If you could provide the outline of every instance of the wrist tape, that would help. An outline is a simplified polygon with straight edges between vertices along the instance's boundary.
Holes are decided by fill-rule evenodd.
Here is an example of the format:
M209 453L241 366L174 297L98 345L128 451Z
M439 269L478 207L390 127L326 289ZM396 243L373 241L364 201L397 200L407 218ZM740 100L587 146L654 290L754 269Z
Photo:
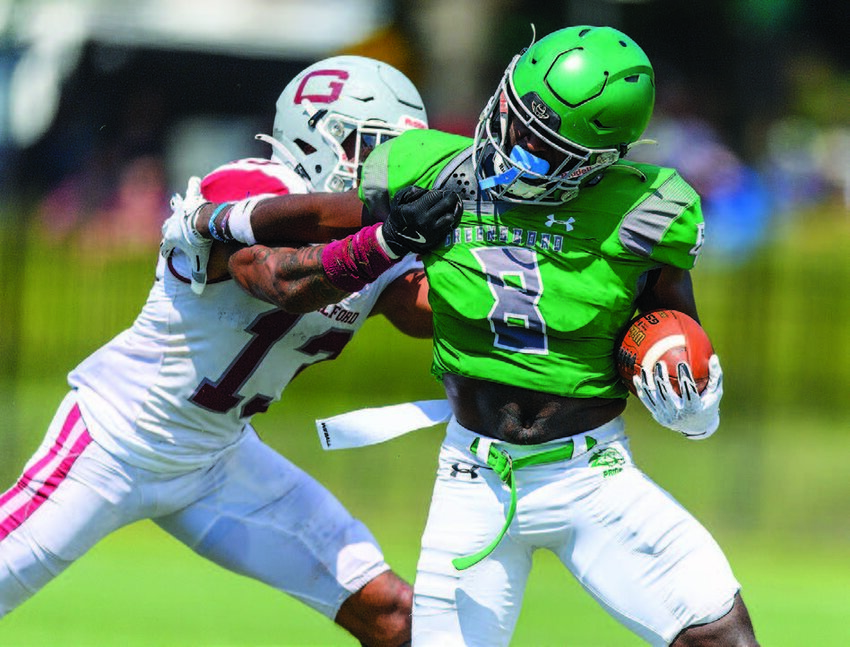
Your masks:
M229 233L232 238L247 245L253 245L257 242L250 222L251 214L258 203L269 196L265 195L254 197L236 202L229 212L227 224L229 228Z
M359 291L367 284L372 282L393 265L397 259L390 258L380 244L378 237L381 223L363 229L341 240L331 242L324 247L321 259L324 271L332 285L349 293Z

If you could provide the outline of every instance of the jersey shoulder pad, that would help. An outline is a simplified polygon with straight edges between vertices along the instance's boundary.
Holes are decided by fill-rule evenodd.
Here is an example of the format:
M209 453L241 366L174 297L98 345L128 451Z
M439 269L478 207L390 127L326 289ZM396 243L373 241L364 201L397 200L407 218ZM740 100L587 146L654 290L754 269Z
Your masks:
M409 130L377 147L364 162L360 184L358 188L360 198L376 219L383 220L388 212L389 202L393 195L402 188L413 185L429 189L435 186L438 177L445 166L460 153L472 146L471 138L434 130Z
M272 160L257 158L246 158L219 166L203 178L201 185L202 196L214 202L223 202L239 200L255 195L266 194L284 195L290 193L307 193L307 186L304 180L288 166Z
M661 263L690 270L696 262L704 240L704 224L700 198L696 191L673 169L635 163L628 164L644 173L647 179L643 189L622 221L619 232L620 242L630 251L641 256L649 257Z

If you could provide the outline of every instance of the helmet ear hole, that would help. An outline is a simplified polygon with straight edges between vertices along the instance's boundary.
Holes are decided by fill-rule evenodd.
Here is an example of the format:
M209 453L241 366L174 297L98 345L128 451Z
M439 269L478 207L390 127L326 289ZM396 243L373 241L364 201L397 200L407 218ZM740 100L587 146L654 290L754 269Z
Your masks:
M307 142L302 139L298 138L293 141L305 155L309 155L316 152L316 148Z

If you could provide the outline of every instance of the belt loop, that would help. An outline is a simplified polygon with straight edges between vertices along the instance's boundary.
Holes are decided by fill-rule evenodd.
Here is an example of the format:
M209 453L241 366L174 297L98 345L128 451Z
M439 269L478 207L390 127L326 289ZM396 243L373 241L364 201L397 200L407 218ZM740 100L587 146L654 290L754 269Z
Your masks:
M480 437L477 439L477 447L471 447L471 448L478 459L484 463L488 462L491 447L493 443L493 439L486 437Z

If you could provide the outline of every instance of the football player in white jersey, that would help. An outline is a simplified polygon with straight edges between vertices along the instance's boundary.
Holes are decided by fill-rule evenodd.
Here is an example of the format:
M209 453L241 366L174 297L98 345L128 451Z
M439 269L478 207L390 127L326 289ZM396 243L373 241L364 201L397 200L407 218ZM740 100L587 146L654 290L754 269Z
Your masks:
M195 280L205 265L177 250L164 249L149 297L135 322L69 372L70 387L44 439L15 485L0 497L0 617L17 607L105 536L123 526L147 518L203 556L231 570L262 581L298 599L339 624L366 645L398 646L410 640L411 587L392 572L371 532L314 479L259 440L250 423L252 415L266 410L301 368L335 357L370 314L382 313L403 332L430 338L431 318L421 266L415 256L391 253L406 222L446 203L441 197L416 194L398 208L400 221L361 227L287 232L286 239L307 242L357 232L326 247L337 264L333 287L310 299L313 308L283 310L252 297L226 276L226 245L213 247L208 279ZM380 140L412 127L427 128L425 108L415 87L401 72L386 64L362 57L340 56L311 65L288 84L278 100L273 137L257 135L272 145L272 159L244 159L218 168L202 180L198 202L238 200L251 195L343 191L356 186L359 163Z

